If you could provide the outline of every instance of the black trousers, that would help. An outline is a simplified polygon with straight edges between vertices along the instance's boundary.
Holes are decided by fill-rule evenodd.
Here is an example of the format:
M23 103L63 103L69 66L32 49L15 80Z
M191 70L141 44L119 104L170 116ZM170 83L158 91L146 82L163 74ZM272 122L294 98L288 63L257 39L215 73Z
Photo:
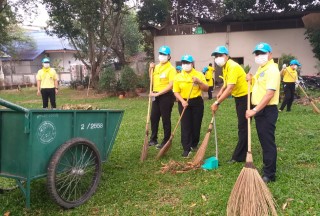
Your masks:
M260 143L262 147L263 153L263 161L264 165L263 170L263 175L272 179L275 178L276 170L277 153L277 149L275 141L275 134L276 124L278 116L278 111L276 105L269 105L271 106L266 106L263 110L259 111L255 116L256 127Z
M235 97L235 102L237 115L238 121L238 142L236 147L233 153L232 159L236 160L237 161L245 161L248 148L248 131L247 120L245 116L247 108L247 95L240 97Z
M209 86L208 93L208 98L209 100L212 99L213 86Z
M152 103L151 115L150 120L151 118L151 127L152 133L150 139L150 141L154 141L156 142L158 138L158 130L160 118L161 116L162 120L162 121L164 133L164 137L161 144L162 144L166 143L169 139L171 135L171 116L172 108L174 104L175 97L171 91L167 93L159 96L155 98L155 99Z
M294 99L295 87L295 83L293 82L285 82L283 83L285 96L282 104L280 108L280 110L283 110L287 105L287 111L290 111L291 109L292 104Z
M48 108L48 100L50 99L51 108L56 108L56 97L55 88L42 88L41 91L42 98L43 104L43 108Z
M184 151L190 151L192 146L192 148L197 147L198 143L199 143L202 120L204 112L204 105L202 97L196 97L198 98L193 98L188 100L188 105L182 117L181 122L181 141ZM183 108L181 102L178 102L178 108L180 115L181 115Z

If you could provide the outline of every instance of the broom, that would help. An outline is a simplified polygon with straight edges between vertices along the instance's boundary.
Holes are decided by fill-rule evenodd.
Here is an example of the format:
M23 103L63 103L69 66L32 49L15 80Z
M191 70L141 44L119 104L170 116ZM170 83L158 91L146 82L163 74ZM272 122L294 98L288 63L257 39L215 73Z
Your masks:
M206 134L203 140L201 145L193 159L192 163L196 166L200 165L202 162L208 145L210 137L212 130L214 118L214 113L213 116L211 120Z
M159 159L168 151L172 144L172 139L173 141L174 135L176 130L179 125L180 122L187 107L184 107L179 118L177 123L169 139L166 143L160 150L156 157L156 159ZM193 84L188 96L187 101L188 102L194 86L194 84Z
M149 129L150 113L151 105L151 98L150 94L152 91L152 84L153 77L152 79L153 68L150 68L149 71L150 82L149 93L148 109L147 114L146 120L145 135L144 143L142 149L141 155L140 157L140 161L143 162L147 157L148 149L149 145L148 141Z
M247 121L248 125L248 149L245 166L239 175L228 200L227 211L227 216L259 216L272 215L276 216L277 214L273 197L266 184L262 179L258 172L253 163L253 159L251 151L251 134L250 117ZM247 109L250 109L250 88L251 84L249 80L248 85L248 96Z
M299 87L305 95L310 102L311 105L313 109L313 111L319 114L320 114L320 110L318 108L315 104L313 100L309 97L303 88L299 83L297 83ZM290 75L294 80L294 78L290 72L287 73ZM285 68L284 70L286 70Z

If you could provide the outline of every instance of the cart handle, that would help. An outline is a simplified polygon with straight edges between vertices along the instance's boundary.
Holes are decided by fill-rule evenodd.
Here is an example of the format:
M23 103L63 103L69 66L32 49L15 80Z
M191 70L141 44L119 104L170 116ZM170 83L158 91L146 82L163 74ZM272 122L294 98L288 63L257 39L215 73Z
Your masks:
M0 105L4 106L13 110L23 112L27 112L25 113L29 112L29 110L23 107L18 105L5 100L1 98L0 99Z

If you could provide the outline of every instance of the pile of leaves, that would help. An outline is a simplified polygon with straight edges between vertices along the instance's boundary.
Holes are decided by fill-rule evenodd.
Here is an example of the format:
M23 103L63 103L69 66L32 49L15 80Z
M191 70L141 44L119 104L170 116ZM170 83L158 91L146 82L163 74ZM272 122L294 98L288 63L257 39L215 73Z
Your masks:
M182 163L172 160L171 160L167 163L161 163L162 165L161 169L159 172L163 174L168 172L172 174L181 173L183 173L200 168L201 165L195 165L191 162Z
M90 104L66 104L62 105L61 109L64 110L99 110L98 108L93 106Z
M306 106L310 105L310 102L308 98L306 97L301 97L301 98L296 100L296 103ZM320 104L320 97L316 98L312 98L312 100L316 105L319 104Z

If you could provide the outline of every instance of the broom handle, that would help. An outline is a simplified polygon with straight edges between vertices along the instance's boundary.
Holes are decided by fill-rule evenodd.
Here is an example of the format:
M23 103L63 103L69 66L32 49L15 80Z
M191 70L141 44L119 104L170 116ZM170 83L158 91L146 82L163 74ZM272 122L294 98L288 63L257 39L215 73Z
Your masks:
M217 135L216 126L215 115L213 112L213 118L212 116L211 125L213 121L214 126L215 140L216 153L216 157L218 160L218 148Z
M153 79L153 69L155 68L151 67L153 68L149 68L150 85L149 90L149 94L148 109L146 120L147 124L146 122L146 132L148 131L148 127L150 119L151 102L151 97L150 95L152 91Z
M187 107L188 106L184 107L177 123L172 133L172 137L174 135L177 128L178 127L184 113ZM188 102L190 98L194 85L194 84L193 82L192 87L190 91L188 96L187 101Z
M248 129L248 152L252 153L251 152L251 126L250 122L251 120L249 117L247 120L248 127L247 125ZM251 84L251 80L248 80L248 87L247 102L247 110L250 110L250 96Z

